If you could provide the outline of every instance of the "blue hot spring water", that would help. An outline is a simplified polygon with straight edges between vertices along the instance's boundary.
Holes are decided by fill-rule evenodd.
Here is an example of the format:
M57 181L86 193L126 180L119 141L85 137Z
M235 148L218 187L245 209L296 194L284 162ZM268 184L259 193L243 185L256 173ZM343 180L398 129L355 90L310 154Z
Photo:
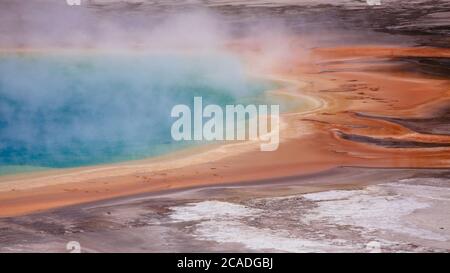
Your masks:
M248 99L269 87L267 82L248 80L238 59L226 54L195 55L170 54L118 53L112 54L88 53L35 53L31 54L4 54L0 56L0 175L5 174L51 168L73 167L145 158L169 152L191 144L172 141L170 129L174 119L170 117L171 108L177 104L193 105L193 96L202 96L204 105L212 103L222 105L239 103Z

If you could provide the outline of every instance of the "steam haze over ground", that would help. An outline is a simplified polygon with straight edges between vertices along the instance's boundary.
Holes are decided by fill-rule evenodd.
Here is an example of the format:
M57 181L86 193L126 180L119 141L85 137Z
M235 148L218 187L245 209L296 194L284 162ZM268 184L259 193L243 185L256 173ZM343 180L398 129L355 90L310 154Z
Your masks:
M0 0L0 252L66 252L68 241L79 241L83 252L206 252L210 251L247 252L369 252L375 242L386 252L450 252L450 163L449 159L450 131L449 88L450 0L381 0L381 6L369 6L365 0L196 0L81 0L81 6L68 6L65 0ZM171 109L174 104L192 104L193 96L202 96L205 104L275 104L281 96L297 108L287 113L282 111L279 150L265 154L248 142L208 146L150 160L12 175L2 175L44 168L64 168L145 158L179 149L170 136Z
M217 46L232 37L247 35L265 36L264 42L270 43L275 35L294 33L313 36L324 44L330 41L327 36L344 35L345 39L361 43L391 41L393 35L413 34L422 43L431 43L448 44L449 29L446 20L450 11L450 4L446 1L417 0L413 1L393 0L383 0L381 6L370 6L364 1L355 0L339 1L322 0L318 1L245 1L155 1L133 0L124 1L114 0L82 0L82 6L68 6L65 0L43 0L23 1L5 0L0 3L0 47L73 46L77 47L134 46L186 47L191 46L206 48ZM386 35L373 35L372 31L387 33ZM363 33L357 38L350 34L356 32ZM405 42L411 41L411 37L404 36Z
M1 47L9 48L39 49L38 53L29 54L6 52L2 53L0 63L0 174L15 172L18 166L27 167L69 167L131 159L138 159L170 151L182 145L173 142L170 136L170 127L173 120L170 115L170 109L177 104L191 105L193 95L203 96L205 104L213 103L220 105L229 104L268 88L264 83L248 79L244 66L239 59L222 48L229 37L228 29L214 12L199 8L179 13L167 13L163 16L143 11L131 15L129 10L92 6L70 7L63 1L33 1L29 2L3 1L1 5ZM86 52L81 49L121 49L120 53L114 52ZM69 52L60 52L54 48L76 50ZM187 50L190 54L184 55L178 52ZM136 48L146 51L138 52L130 50Z

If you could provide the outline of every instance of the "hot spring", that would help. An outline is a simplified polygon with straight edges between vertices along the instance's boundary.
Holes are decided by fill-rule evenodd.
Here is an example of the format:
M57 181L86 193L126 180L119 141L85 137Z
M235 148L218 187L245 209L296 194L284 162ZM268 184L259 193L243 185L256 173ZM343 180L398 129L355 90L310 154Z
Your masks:
M114 53L73 52L69 53L5 53L0 56L0 174L4 174L49 168L65 168L146 158L176 150L192 144L172 141L170 129L174 119L169 115L172 107L177 104L192 105L194 96L202 96L205 103L221 105L249 102L263 91L269 89L272 83L248 78L239 59L232 55L221 53L205 54L151 53Z

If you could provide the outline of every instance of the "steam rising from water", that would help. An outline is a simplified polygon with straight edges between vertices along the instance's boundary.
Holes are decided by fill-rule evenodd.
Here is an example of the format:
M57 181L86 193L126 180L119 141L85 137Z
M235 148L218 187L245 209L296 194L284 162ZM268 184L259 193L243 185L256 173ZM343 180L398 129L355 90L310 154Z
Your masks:
M107 47L120 48L133 48L137 47L152 48L192 48L204 50L216 49L228 36L226 29L218 15L204 9L169 11L148 10L144 7L122 6L118 8L115 4L105 6L89 4L86 0L81 6L68 6L64 0L42 0L26 1L4 0L0 5L0 47L64 47L103 48Z
M252 94L263 86L253 85L245 78L239 61L228 55L189 56L178 54L134 54L130 53L118 55L81 53L52 55L43 54L31 55L9 55L1 57L0 62L0 147L0 163L8 165L30 165L63 167L136 158L157 154L179 147L171 140L169 127L173 121L170 116L170 111L173 106L181 103L189 105L193 103L192 96L203 96L206 101L223 105L235 102L238 98Z
M49 0L27 1L4 0L0 4L0 48L40 49L26 53L1 53L0 58L0 174L5 172L5 166L15 165L26 166L66 167L136 158L158 154L177 148L170 138L170 110L174 104L192 104L193 96L202 96L206 104L212 103L222 105L233 103L267 87L248 80L244 66L239 58L226 50L226 44L231 40L230 29L220 15L202 9L155 12L139 6L126 6L122 8L111 8L111 6L85 5L74 7L67 6L64 1ZM278 57L285 47L278 46L281 30L274 43L265 37L271 33L267 32L259 38L266 41L266 49ZM62 53L59 49L68 49L72 51Z

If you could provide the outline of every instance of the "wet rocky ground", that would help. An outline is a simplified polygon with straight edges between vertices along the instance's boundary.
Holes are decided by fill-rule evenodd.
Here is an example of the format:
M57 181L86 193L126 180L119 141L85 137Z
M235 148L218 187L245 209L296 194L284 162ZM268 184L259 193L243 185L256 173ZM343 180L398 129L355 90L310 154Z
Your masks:
M292 177L270 182L255 182L245 186L235 185L209 187L124 198L76 206L25 216L0 219L0 252L69 252L74 242L80 245L82 252L201 252L227 251L312 252L450 252L450 221L447 214L450 209L450 174L448 170L338 168L324 173L310 176Z
M137 14L141 13L157 17L177 12L181 7L185 10L194 10L205 7L224 16L228 20L234 23L236 34L246 29L242 27L257 24L263 21L279 22L300 34L307 34L326 31L343 32L361 32L359 34L369 31L387 34L382 36L369 34L364 37L346 37L344 42L349 43L348 38L367 43L374 43L393 40L398 41L400 36L406 41L413 41L418 45L449 47L450 22L450 2L443 0L381 0L379 5L370 5L366 0L344 0L340 1L326 0L313 1L309 0L298 1L288 0L270 1L252 0L248 1L230 0L219 1L211 0L189 1L146 1L134 2L91 0L88 4L89 8L97 9L101 13Z
M65 1L55 0L42 0L22 3L12 0L5 0L1 2L0 16L0 45L12 47L22 46L39 39L35 37L51 34L46 29L47 21L61 21L61 25L68 25L62 30L54 33L59 39L61 45L70 45L73 37L83 33L85 39L98 38L98 26L110 23L112 28L120 26L136 30L150 30L174 13L207 10L231 27L231 32L238 36L244 36L262 24L281 27L299 35L316 35L316 45L356 43L374 44L379 43L399 42L421 46L433 46L448 47L450 43L450 23L450 3L445 0L381 0L381 5L370 5L365 0L343 0L339 1L329 0L282 0L272 1L252 0L248 1L232 0L188 0L184 1L172 0L134 0L130 1L114 0L82 0L81 6L68 7ZM46 21L39 18L39 11L44 12L47 17ZM60 14L65 14L68 8L73 12L62 18ZM338 34L343 38L336 40L331 34ZM82 22L72 20L81 15ZM14 35L10 34L12 30L17 30ZM21 16L8 16L12 14L20 14ZM264 36L264 27L260 32Z

